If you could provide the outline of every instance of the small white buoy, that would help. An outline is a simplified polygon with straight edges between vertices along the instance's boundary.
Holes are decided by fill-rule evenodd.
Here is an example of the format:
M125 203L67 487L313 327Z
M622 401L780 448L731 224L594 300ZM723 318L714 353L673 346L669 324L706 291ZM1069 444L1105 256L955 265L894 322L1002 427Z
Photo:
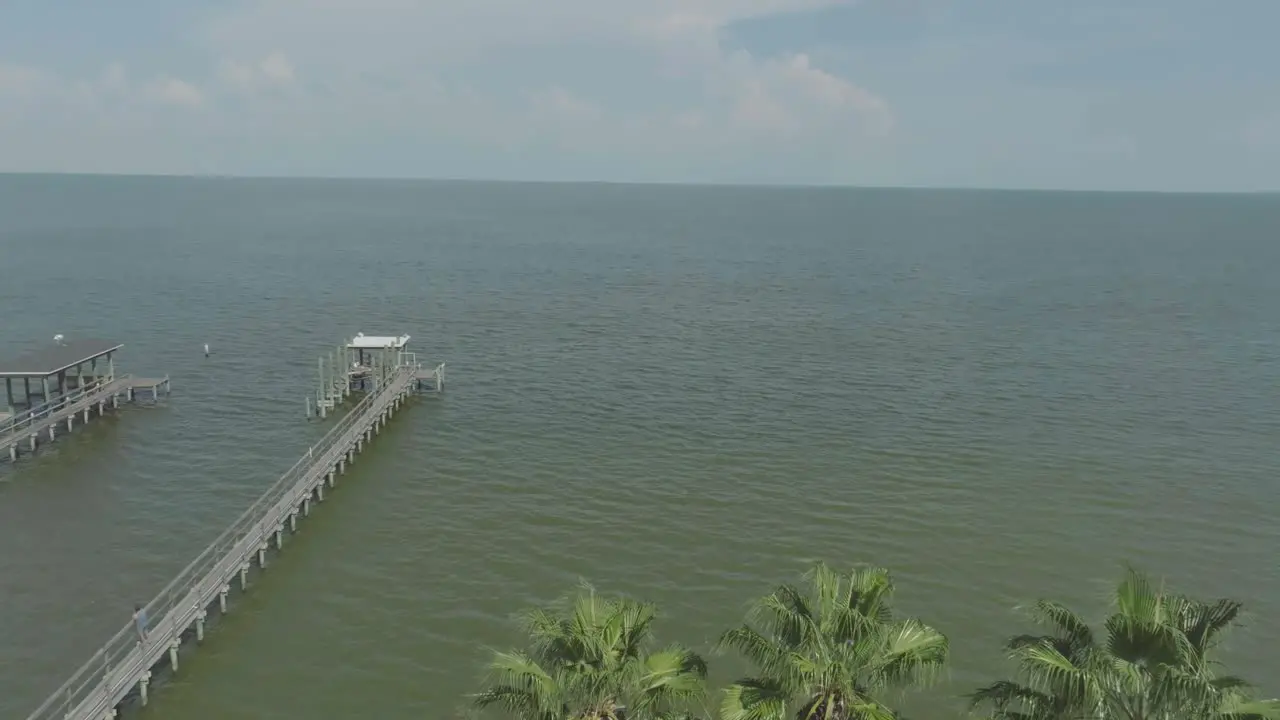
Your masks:
M64 335L60 334L56 334L53 339L56 344L63 345Z
M209 357L210 349L209 350L209 346L206 342L203 347L205 357Z

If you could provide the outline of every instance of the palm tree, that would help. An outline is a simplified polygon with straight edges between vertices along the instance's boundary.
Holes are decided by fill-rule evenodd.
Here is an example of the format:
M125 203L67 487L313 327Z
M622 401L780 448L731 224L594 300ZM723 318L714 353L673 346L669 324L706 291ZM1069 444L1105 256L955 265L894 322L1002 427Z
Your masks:
M494 678L474 702L481 707L500 707L519 720L671 720L684 717L683 706L703 694L707 666L700 656L676 644L660 650L650 650L656 608L652 604L625 598L605 598L584 582L581 592L566 609L534 609L523 614L523 623L532 643L526 651L496 652L490 667Z
M722 720L782 720L792 714L802 720L887 720L898 715L880 699L882 691L918 687L947 665L948 639L939 631L913 618L894 618L890 604L894 587L888 570L880 568L857 568L844 575L819 562L806 575L807 593L785 584L756 603L747 623L724 634L720 645L736 649L757 667L757 675L736 682L726 691L721 708Z
M1280 717L1280 701L1250 701L1247 682L1233 676L1219 676L1212 651L1239 616L1242 604L1231 600L1201 602L1157 588L1146 575L1129 568L1113 595L1114 612L1105 621L1101 641L1081 617L1059 603L1043 600L1033 606L1033 618L1050 632L1040 635L1019 635L1007 643L1008 654L1018 663L1019 681L1001 681L980 689L970 696L971 710L990 704L992 720L1257 720Z

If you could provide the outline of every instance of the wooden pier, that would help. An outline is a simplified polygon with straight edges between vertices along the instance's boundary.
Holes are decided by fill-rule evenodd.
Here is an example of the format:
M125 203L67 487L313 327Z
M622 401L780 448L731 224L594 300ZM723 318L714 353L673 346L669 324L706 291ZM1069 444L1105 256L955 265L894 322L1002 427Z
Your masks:
M166 666L177 672L181 651L203 640L210 611L216 607L220 614L228 613L228 598L234 585L245 592L251 568L266 569L271 548L280 551L287 531L296 532L299 517L308 515L314 502L320 502L349 465L421 385L419 377L423 372L412 353L398 352L394 363L384 364L370 379L370 391L318 442L144 608L148 622L144 638L130 621L35 712L28 720L108 720L115 717L121 704L134 698L146 705L154 668Z
M122 344L96 340L80 340L67 343L59 342L48 348L27 354L0 368L0 375L5 381L6 410L0 411L0 452L15 462L21 452L35 452L41 444L54 441L63 427L70 433L79 421L85 423L119 407L120 401L133 402L140 395L156 402L170 391L169 377L150 379L116 375L113 354L123 348ZM15 394L16 381L21 381L22 395Z

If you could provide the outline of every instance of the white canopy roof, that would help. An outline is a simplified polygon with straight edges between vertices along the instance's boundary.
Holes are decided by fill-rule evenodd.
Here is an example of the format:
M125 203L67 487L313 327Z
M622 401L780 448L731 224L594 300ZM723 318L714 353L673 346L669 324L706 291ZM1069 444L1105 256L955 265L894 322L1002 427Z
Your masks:
M399 337L393 336L368 336L363 333L359 333L347 343L349 349L382 349L389 348L401 350L406 346L411 336L407 334Z

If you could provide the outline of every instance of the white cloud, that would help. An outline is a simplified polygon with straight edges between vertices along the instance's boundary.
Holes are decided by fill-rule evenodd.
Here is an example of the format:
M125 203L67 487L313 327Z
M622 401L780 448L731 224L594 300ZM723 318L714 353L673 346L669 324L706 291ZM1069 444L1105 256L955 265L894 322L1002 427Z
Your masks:
M252 92L271 87L278 87L290 85L296 80L294 66L285 54L277 50L271 52L256 63L247 63L234 60L223 60L219 65L217 72L218 80L229 89L240 92Z
M282 53L274 52L264 59L260 66L263 76L272 82L284 84L294 81L294 68Z
M495 48L555 44L584 39L608 42L665 34L680 26L718 29L734 21L778 13L803 11L850 3L854 0L547 0L535 3L512 0L469 0L465 2L443 2L439 0L251 0L214 20L206 36L210 47L239 54L262 54L281 46L304 65L339 64L358 58L360 64L377 65L408 59L426 59L433 64L461 62Z
M150 84L143 89L143 93L158 102L167 105L190 108L196 108L205 104L205 97L202 91L190 83L182 80L170 77L164 77Z
M84 105L101 109L110 105L150 103L190 108L202 106L206 100L204 93L194 84L185 80L169 76L162 76L141 84L132 83L123 65L113 62L105 65L97 79L69 78L41 70L13 65L0 64L0 100L25 101L14 105L13 110L27 112L70 105Z
M162 76L148 82L133 81L122 66L104 60L101 78L83 82L51 77L30 68L0 66L0 96L31 96L32 88L53 87L65 95L77 87L83 101L115 109L106 115L85 114L81 122L146 122L157 146L208 131L267 148L305 136L315 141L313 155L370 137L393 138L407 149L443 145L526 150L571 149L615 159L617 168L663 156L679 156L683 163L733 150L759 156L761 139L773 143L775 152L794 146L828 147L836 154L873 145L894 126L888 103L868 90L815 66L805 53L762 58L721 46L725 24L750 17L838 4L842 0L550 0L535 4L498 0L446 3L433 0L249 0L224 11L196 32L208 69L205 78ZM602 82L619 65L634 68L625 82ZM157 105L202 110L199 114L159 115ZM579 78L561 76L563 67L578 68Z

